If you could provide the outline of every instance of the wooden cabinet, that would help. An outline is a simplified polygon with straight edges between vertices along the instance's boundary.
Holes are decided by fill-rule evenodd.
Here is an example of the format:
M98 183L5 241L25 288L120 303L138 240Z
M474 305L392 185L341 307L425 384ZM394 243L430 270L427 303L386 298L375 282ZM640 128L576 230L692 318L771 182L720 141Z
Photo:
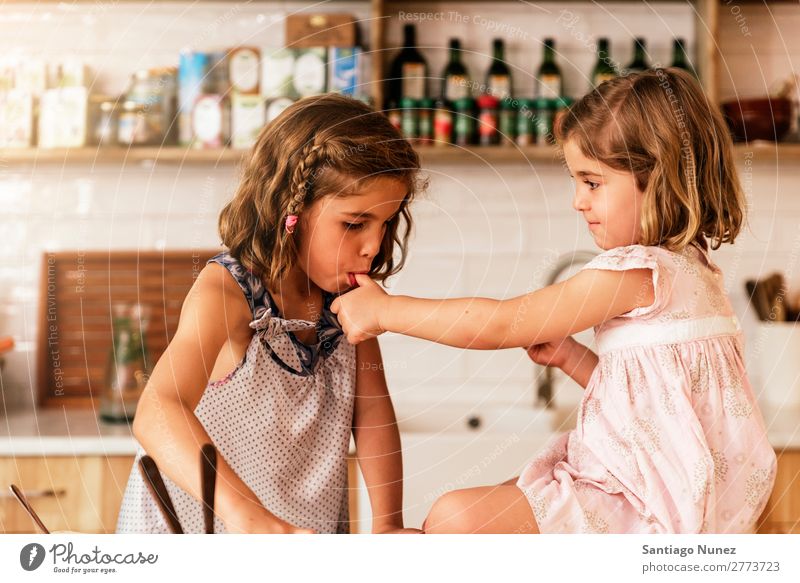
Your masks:
M788 449L781 451L777 451L778 463L776 481L769 501L759 521L757 533L783 533L800 534L800 449Z
M133 463L133 456L106 457L100 456L79 457L0 457L0 533L29 533L38 532L36 526L9 490L9 484L16 484L26 495L30 503L48 529L52 531L67 530L90 533L111 533L115 531L117 516L122 498Z

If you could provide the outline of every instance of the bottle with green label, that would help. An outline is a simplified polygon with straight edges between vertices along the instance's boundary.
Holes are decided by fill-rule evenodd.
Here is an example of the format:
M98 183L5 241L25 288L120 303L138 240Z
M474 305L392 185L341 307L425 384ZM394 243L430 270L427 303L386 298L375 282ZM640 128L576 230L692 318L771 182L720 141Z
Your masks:
M685 41L681 38L675 38L673 42L672 64L670 66L686 70L696 77L696 73L690 62L687 53L686 54Z
M504 57L504 41L498 38L493 40L493 53L492 62L488 70L486 80L487 92L498 99L503 100L512 96L512 79L510 69L506 63Z
M428 67L426 61L416 47L416 30L413 24L406 24L404 28L404 38L403 47L400 52L391 63L387 87L387 100L400 104L401 98L408 97L415 99L421 99L427 96L426 86L428 75Z
M634 38L634 57L631 63L626 68L626 73L634 73L648 70L650 66L647 60L646 51L646 40L641 37Z
M453 140L456 145L463 146L471 145L475 143L477 121L475 115L475 100L471 98L463 98L455 101L453 105L455 110L454 131Z
M471 91L469 85L469 75L467 70L461 59L461 44L458 39L452 38L449 44L449 60L442 74L442 94L446 100L453 102L459 99L467 98L471 96Z
M611 61L609 52L610 44L608 38L599 38L597 46L597 52L598 58L592 74L592 88L595 88L605 81L615 78L617 76L617 72Z
M543 98L554 99L562 95L563 86L562 84L563 80L561 71L555 61L555 42L551 37L544 39L544 52L543 61L538 72L538 96Z

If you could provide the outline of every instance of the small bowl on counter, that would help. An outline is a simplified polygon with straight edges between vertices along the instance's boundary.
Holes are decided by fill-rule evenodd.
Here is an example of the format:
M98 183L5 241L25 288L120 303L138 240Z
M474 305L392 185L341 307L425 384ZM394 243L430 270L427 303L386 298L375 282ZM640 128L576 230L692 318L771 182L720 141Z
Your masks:
M780 141L785 137L791 127L792 103L790 99L781 97L767 97L763 98L736 100L730 101L723 104L723 113L735 140L740 142L757 140Z

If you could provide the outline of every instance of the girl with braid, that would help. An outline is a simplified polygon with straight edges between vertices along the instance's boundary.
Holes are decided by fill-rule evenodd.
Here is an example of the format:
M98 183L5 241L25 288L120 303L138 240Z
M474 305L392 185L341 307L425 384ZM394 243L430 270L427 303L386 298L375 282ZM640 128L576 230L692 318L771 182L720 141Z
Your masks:
M375 339L356 346L348 341L330 307L336 296L355 286L356 273L382 281L399 271L404 263L411 220L409 204L421 188L418 156L384 116L355 100L335 95L323 95L298 101L261 131L234 197L222 210L218 228L226 250L207 262L184 303L177 332L153 371L136 412L133 431L141 446L127 486L117 526L117 532L168 532L167 526L137 467L145 452L157 461L184 532L203 532L200 453L201 445L211 442L218 448L215 532L302 533L340 533L349 531L347 456L352 433L373 510L372 532L403 532L401 452L395 416L386 385L379 346Z

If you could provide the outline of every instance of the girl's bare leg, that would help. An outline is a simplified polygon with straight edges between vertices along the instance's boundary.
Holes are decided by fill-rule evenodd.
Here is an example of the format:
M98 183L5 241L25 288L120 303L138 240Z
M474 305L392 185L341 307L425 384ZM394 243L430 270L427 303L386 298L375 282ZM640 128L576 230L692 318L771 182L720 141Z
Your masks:
M522 491L517 486L502 484L502 485L471 488L449 492L438 499L434 504L423 526L425 534L466 533L481 533L538 534L539 530L529 502Z

